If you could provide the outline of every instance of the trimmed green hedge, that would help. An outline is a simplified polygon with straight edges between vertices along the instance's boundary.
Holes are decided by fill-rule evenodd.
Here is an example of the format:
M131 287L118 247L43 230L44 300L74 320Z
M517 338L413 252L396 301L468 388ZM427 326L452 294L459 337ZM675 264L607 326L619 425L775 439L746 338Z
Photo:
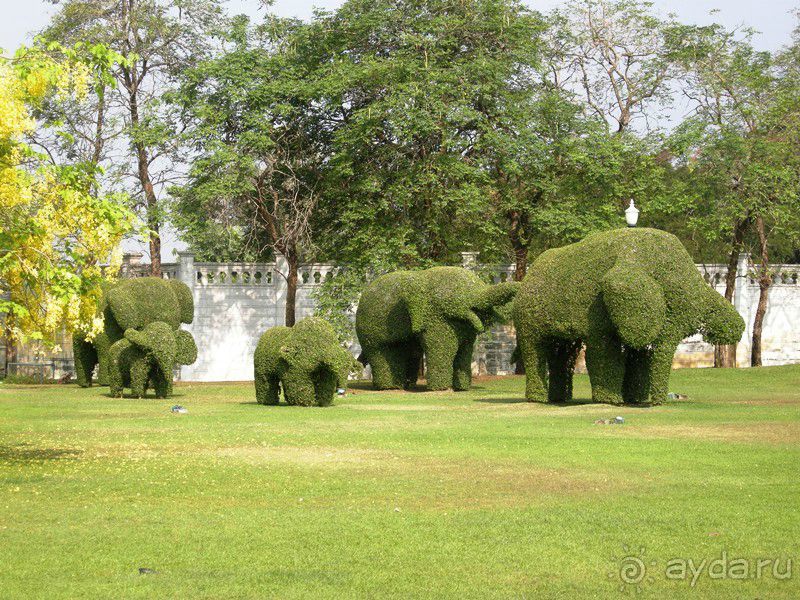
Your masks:
M371 283L362 294L356 316L356 332L363 351L361 361L372 366L373 385L379 389L407 388L416 383L422 356L426 359L428 388L434 390L452 388L458 391L469 389L471 382L471 362L476 335L492 324L503 319L496 310L512 300L519 284L510 282L492 286L484 283L473 272L457 267L436 267L419 271L400 271L381 276Z
M340 346L333 327L323 319L313 317L301 320L291 328L280 326L269 329L261 336L254 355L254 362L256 397L259 404L271 405L278 404L281 386L285 400L289 405L308 406L326 406L332 403L337 387L346 387L348 376L355 363L349 352Z
M576 357L584 344L594 401L607 403L661 403L666 397L673 356L681 340L699 332L711 343L736 343L744 331L744 322L732 306L703 280L689 254L676 237L663 231L644 228L629 228L594 234L578 243L544 252L532 264L514 304L514 323L517 329L519 354L524 362L527 376L526 396L529 400L563 402L572 400L572 376Z

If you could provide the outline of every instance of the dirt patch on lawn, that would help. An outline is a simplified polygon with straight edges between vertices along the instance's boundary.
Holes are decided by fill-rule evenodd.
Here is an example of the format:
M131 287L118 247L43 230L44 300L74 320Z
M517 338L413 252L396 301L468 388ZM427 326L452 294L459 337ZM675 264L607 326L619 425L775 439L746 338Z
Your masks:
M757 443L771 445L800 445L800 423L772 422L763 423L746 423L707 425L656 425L629 427L609 428L607 431L616 435L627 435L646 438L671 439L675 438L717 441L726 441L748 443Z
M589 494L611 493L633 485L648 484L644 479L632 484L630 478L620 479L606 473L583 472L564 469L548 469L530 465L508 462L411 456L371 449L319 447L292 447L282 446L260 447L245 446L216 449L215 455L222 458L237 459L256 465L277 465L322 471L325 477L344 477L370 481L369 503L393 502L408 508L439 510L456 510L530 505ZM319 498L318 505L323 506L330 504L332 498Z

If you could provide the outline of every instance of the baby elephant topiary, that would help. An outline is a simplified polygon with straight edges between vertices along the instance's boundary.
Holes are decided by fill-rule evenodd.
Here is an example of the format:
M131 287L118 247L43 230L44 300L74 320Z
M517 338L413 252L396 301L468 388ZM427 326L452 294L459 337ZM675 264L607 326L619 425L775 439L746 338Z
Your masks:
M312 317L300 321L291 328L282 326L272 327L261 336L254 355L256 397L259 404L278 404L281 385L285 400L289 405L310 406L326 406L332 403L337 387L344 387L354 362L352 355L340 345L332 326L323 319Z
M471 383L471 362L476 335L494 322L503 320L496 310L512 300L519 284L512 282L490 285L483 283L473 272L457 267L437 267L420 271L399 271L379 277L366 288L361 297L356 316L356 332L363 351L361 360L372 367L373 384L379 389L407 388L417 381L421 357L426 356L428 389L437 390L452 388L457 391L468 390Z
M576 357L582 345L586 345L586 361L594 401L606 403L660 403L666 398L673 356L681 340L698 332L711 344L730 344L738 342L744 330L744 321L730 304L704 281L687 251L675 236L655 229L629 228L594 234L578 243L544 252L532 264L514 304L513 317L517 332L519 352L524 362L527 377L526 396L529 400L561 402L572 400L572 377Z
M197 350L194 340L187 331L177 330L162 322L155 322L145 326L141 330L129 329L125 331L125 337L112 345L109 351L111 366L109 373L111 395L122 396L125 387L130 387L132 395L142 398L149 387L153 387L156 397L164 398L172 394L173 372L176 366L192 364L196 360Z

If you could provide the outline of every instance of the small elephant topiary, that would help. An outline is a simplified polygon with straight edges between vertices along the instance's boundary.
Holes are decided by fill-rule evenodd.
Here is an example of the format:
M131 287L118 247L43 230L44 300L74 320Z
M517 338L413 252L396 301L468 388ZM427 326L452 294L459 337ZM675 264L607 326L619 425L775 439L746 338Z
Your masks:
M173 372L176 366L192 364L197 359L197 347L190 333L179 329L175 330L163 322L153 322L140 329L129 329L125 331L124 338L111 345L109 352L111 367L109 371L111 395L122 397L125 387L129 387L133 396L142 398L150 386L154 389L156 397L163 398L171 396L173 384Z
M660 403L666 398L673 356L681 340L699 332L712 344L730 344L738 342L744 330L744 322L732 305L704 281L687 251L675 236L659 230L643 228L629 228L594 234L577 243L543 252L532 264L514 304L513 317L517 331L518 349L526 370L526 398L533 401L565 402L572 400L572 379L575 361L583 344L586 348L586 361L594 401L605 403Z
M421 358L425 357L427 365L427 388L433 390L453 389L458 391L470 389L471 381L471 367L474 345L477 335L494 322L503 320L496 310L513 299L519 284L515 282L487 285L473 273L460 267L435 267L419 271L400 271L381 276L371 283L362 294L356 314L356 332L363 351L361 361L372 366L373 385L379 389L407 388L417 382Z
M326 406L331 404L338 387L345 387L350 372L354 366L354 360L351 354L340 345L332 326L323 319L312 317L299 321L292 327L277 326L270 329L261 336L254 355L254 364L256 397L259 404L274 405L279 403L280 390L282 386L285 401L290 405L307 406Z
M111 385L113 395L121 395L123 387L131 387L134 395L142 397L148 386L153 386L158 396L168 395L172 388L172 371L176 364L192 364L196 359L197 350L190 333L180 330L181 323L192 323L194 314L194 304L191 291L183 282L149 277L122 280L105 287L100 307L105 329L90 342L82 335L76 334L73 339L77 380L82 387L90 387L93 370L98 365L98 383ZM167 345L163 351L167 353L157 359L153 340L164 340ZM149 365L146 379L142 374L145 363ZM175 345L174 359L168 357ZM163 333L167 328L172 332L169 336ZM161 324L155 328L149 326Z

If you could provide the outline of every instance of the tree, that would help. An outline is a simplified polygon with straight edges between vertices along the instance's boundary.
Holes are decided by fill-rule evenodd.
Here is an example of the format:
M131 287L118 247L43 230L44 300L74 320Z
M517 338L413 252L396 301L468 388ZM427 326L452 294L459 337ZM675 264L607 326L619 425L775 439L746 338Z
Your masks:
M504 175L498 166L499 145L506 144L525 123L519 123L534 74L541 18L514 0L425 1L350 0L334 14L318 16L312 27L321 51L319 78L323 86L322 104L333 135L333 148L321 205L323 251L344 263L419 266L456 261L459 250L481 248L489 260L507 254L508 244L501 246L492 241L498 232L492 196Z
M761 366L761 335L772 278L770 248L780 236L796 237L799 188L795 130L797 118L796 90L776 66L775 58L766 52L757 52L751 45L752 30L727 30L720 25L686 28L683 48L678 56L685 66L687 81L685 92L694 105L696 113L678 128L673 140L690 177L693 193L687 194L686 203L673 208L693 213L695 228L709 238L723 236L730 240L728 251L728 273L725 295L730 302L733 298L737 257L749 237L755 240L759 262L755 272L761 290L753 327L751 361L754 366ZM735 366L735 350L718 351L718 366Z
M187 134L199 150L192 163L188 183L183 189L174 189L177 219L190 241L204 243L208 232L233 229L243 238L238 246L262 258L277 252L286 258L288 266L285 324L291 327L295 321L295 304L299 263L313 252L311 221L318 204L321 170L327 157L326 142L328 135L321 126L315 110L314 79L309 75L300 40L306 26L297 21L278 19L269 15L263 24L252 28L245 17L237 19L227 37L233 46L217 58L206 61L186 73L184 84L175 100L181 107L189 129Z
M104 99L97 112L98 124L104 126L111 114L121 113L125 118L121 123L129 145L125 149L125 176L135 182L132 196L136 201L135 207L143 212L148 234L152 275L161 276L161 245L160 232L166 213L162 194L165 187L180 177L180 170L175 167L182 162L175 120L163 98L165 93L172 89L178 73L196 63L211 51L211 41L208 34L219 25L222 15L219 0L49 0L60 7L51 24L43 33L46 38L66 43L85 42L92 44L102 43L125 58L114 70L116 82L112 97Z
M571 0L564 9L555 11L556 19L566 25L568 33L559 37L561 53L568 63L553 72L567 85L575 85L576 78L585 96L586 104L591 111L614 126L618 133L627 132L637 118L646 118L651 115L650 111L663 105L669 98L669 83L675 73L675 66L672 56L675 41L682 29L673 18L663 19L652 13L652 2L637 0Z
M0 281L7 298L0 301L0 312L5 315L6 336L12 341L41 340L52 345L56 334L63 329L98 332L103 322L95 318L101 282L104 278L102 262L111 259L111 273L120 261L118 245L131 226L131 216L121 204L119 196L91 193L96 184L97 168L91 163L57 164L46 154L36 152L24 138L35 128L32 111L54 96L80 103L85 99L88 87L107 83L111 67L119 57L99 47L69 49L53 43L46 48L20 49L12 60L0 61Z

